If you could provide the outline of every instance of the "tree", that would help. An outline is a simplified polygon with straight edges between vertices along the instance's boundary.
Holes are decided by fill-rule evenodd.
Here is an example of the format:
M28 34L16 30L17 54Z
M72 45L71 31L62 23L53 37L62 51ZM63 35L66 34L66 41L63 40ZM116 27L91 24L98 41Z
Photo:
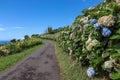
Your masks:
M24 38L25 40L29 40L27 39L31 38L27 35L25 35Z
M15 43L16 41L16 39L13 39L9 42Z
M20 42L22 40L18 39L17 42Z
M48 27L47 32L47 33L52 34L53 32L53 31L52 27Z
M30 37L35 38L39 38L40 37L39 34L32 34L32 36Z

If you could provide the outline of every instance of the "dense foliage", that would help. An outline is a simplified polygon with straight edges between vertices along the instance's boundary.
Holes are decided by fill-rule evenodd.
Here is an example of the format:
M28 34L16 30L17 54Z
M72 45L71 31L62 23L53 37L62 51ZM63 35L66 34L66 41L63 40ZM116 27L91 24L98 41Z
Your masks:
M60 27L57 29L52 29L52 32L51 30L52 33L48 33L42 34L41 33L40 38L45 39L52 40L56 41L58 37L59 36L61 31L62 31L68 27L70 26L63 26L65 27ZM49 28L49 27L48 26L48 28Z
M29 38L26 34L25 39L20 41L21 40L16 41L15 39L11 40L12 41L8 44L6 44L2 46L0 46L0 56L13 54L17 53L29 48L34 46L37 45L41 44L42 42L43 41L39 38L34 38L36 37L32 38Z
M87 9L86 8L83 12L84 14L77 17L74 22L72 26L68 27L62 31L59 37L58 41L61 47L67 52L76 59L77 59L84 68L84 66L88 67L88 68L87 72L89 77L92 77L102 75L114 80L120 80L120 5L119 7L120 1L116 0L107 0L95 7Z

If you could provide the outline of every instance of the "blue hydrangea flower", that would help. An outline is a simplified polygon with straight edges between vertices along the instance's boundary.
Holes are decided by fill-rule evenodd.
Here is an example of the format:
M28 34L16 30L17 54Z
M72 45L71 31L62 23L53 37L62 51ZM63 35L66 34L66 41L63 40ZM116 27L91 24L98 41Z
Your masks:
M100 25L101 24L98 23L94 24L95 31L96 30L100 29Z
M97 19L90 19L90 23L94 24L97 23Z
M95 73L95 70L91 67L89 67L87 71L88 78L89 77L91 78L94 77Z
M111 34L111 30L109 28L105 27L102 29L102 35L105 37L109 37Z

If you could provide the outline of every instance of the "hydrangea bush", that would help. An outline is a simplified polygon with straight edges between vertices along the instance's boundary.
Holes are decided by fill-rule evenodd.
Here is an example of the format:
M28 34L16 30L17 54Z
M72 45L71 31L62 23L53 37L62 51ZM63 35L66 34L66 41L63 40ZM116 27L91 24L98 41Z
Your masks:
M95 8L91 9L84 10L83 12L84 14L77 17L74 22L72 26L67 27L64 31L62 31L58 39L58 41L60 45L63 49L64 51L68 52L70 56L74 57L74 59L78 60L83 67L88 67L87 73L88 75L88 77L93 77L96 75L100 75L102 74L110 79L115 80L120 80L120 6L113 0L109 1L109 0L99 4ZM99 13L95 14L93 13L98 12L99 9ZM87 24L87 28L86 26ZM107 76L106 74L107 72Z

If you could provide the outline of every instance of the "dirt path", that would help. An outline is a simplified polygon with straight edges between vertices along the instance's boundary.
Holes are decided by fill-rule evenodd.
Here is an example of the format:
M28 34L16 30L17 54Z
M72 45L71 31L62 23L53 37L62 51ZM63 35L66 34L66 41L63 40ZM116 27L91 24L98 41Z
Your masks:
M12 68L7 70L2 74L0 76L0 80L62 80L60 74L60 72L57 60L55 55L55 51L54 46L52 43L46 42L46 45L42 48L33 53L23 60L18 63L12 67L10 67Z

